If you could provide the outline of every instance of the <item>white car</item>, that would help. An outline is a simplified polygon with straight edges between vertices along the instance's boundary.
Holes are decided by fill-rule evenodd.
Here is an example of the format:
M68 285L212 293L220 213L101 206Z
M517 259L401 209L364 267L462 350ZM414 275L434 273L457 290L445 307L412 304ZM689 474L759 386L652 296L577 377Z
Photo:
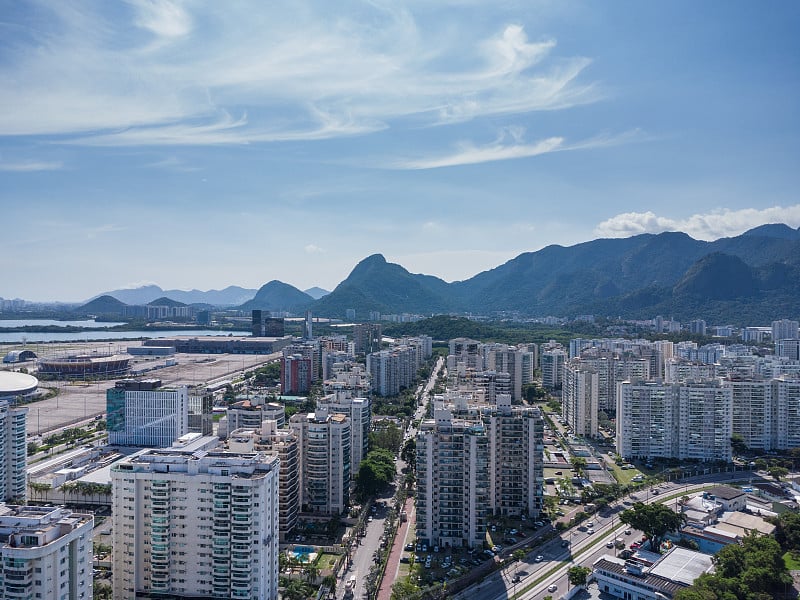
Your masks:
M556 584L552 584L547 588L548 590L548 592L554 592L558 589Z
M538 563L543 561L544 557L541 555L537 555L534 561Z

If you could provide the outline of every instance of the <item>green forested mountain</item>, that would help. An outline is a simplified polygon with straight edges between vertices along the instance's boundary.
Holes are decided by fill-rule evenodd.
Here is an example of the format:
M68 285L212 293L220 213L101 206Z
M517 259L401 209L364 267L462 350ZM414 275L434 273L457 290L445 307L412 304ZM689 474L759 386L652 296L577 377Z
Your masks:
M358 264L348 278L332 292L311 306L318 315L342 317L348 307L356 310L358 318L365 318L367 312L428 314L450 312L472 312L489 316L511 312L529 316L594 314L640 318L661 314L685 320L701 316L727 322L760 321L800 315L800 296L797 292L800 272L800 232L783 225L768 225L751 230L740 236L708 242L696 240L683 233L644 234L624 239L600 239L569 247L550 246L536 252L525 253L497 267L460 282L448 283L435 277L412 274L399 265L389 263L380 255L372 255Z

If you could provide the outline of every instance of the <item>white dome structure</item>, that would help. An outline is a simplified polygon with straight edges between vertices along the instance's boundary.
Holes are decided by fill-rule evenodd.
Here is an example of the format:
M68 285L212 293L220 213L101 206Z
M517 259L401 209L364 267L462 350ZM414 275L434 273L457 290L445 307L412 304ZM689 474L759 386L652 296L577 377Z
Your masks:
M32 395L37 389L39 381L36 377L23 373L8 371L0 371L0 400L7 400L12 401L21 396L26 397Z

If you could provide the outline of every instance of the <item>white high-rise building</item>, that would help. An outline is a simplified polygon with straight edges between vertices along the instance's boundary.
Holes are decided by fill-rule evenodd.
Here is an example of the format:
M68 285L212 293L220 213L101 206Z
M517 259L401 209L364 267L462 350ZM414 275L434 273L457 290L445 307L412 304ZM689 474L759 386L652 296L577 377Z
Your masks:
M469 405L467 395L459 395L452 410L439 405L434 409L434 419L422 421L417 438L417 493L415 498L417 514L417 538L430 544L445 547L479 547L485 540L487 521L493 515L538 517L542 508L543 423L539 409L512 407L510 395L498 395L497 406L487 407L478 415Z
M489 351L488 356L488 370L493 370L499 373L507 373L510 377L512 401L518 403L522 401L523 369L523 352L514 347L505 347L494 349Z
M340 413L330 414L326 406L320 405L314 413L292 415L288 426L297 434L299 446L300 484L299 499L302 510L327 515L339 515L347 508L351 475L351 420L349 416Z
M617 452L625 458L665 458L694 459L706 461L720 460L729 461L731 457L730 439L734 425L733 396L732 391L717 381L691 382L672 384L656 381L628 381L619 383L617 415Z
M551 349L553 350L544 351L541 356L542 385L547 389L558 389L562 386L563 372L563 366L566 361L567 353L562 349Z
M599 386L599 374L595 369L589 368L579 359L574 359L565 364L562 389L562 410L564 417L571 426L576 435L594 437L598 436Z
M16 405L19 398L32 398L38 386L38 379L28 374L6 371L0 371L0 501L19 504L25 501L27 492L26 469L27 454L26 419L28 407Z
M434 419L423 421L416 438L417 490L415 498L417 519L416 530L418 540L443 547L480 547L485 540L487 523L490 513L489 444L485 429L482 425L454 418L449 410L439 409L434 411Z
M744 443L748 448L767 451L773 449L773 388L770 380L765 378L757 379L744 379L732 378L725 381L725 385L732 389L733 407L732 411L733 427L733 432L743 437Z
M371 404L369 399L364 397L352 398L345 392L328 394L318 400L318 407L323 406L327 408L329 414L340 413L350 417L351 425L351 461L350 466L351 476L355 476L361 462L366 455L369 447L369 435L371 423Z
M490 505L494 515L511 516L523 516L533 519L539 516L543 507L543 419L539 408L524 408L512 407L509 396L500 396L497 401L496 409L484 414L483 420L489 440L489 461Z
M0 505L0 560L2 564L0 575L0 599L91 600L93 596L93 544L92 539L94 520L92 515L75 513L63 508L28 506Z
M113 596L115 600L132 600L143 597L276 599L278 595L278 485L279 458L262 453L239 454L223 452L163 450L139 452L112 467L113 559Z
M117 382L115 387L108 390L106 394L107 406L107 425L110 445L152 447L161 448L170 446L178 439L189 433L189 409L190 399L187 387L163 388L159 380L124 380Z
M800 323L797 321L785 319L772 321L772 338L773 342L788 339L796 339L800 338Z
M688 381L679 386L679 446L677 458L707 461L731 461L732 409L733 399L732 390L723 386L718 379L708 381Z

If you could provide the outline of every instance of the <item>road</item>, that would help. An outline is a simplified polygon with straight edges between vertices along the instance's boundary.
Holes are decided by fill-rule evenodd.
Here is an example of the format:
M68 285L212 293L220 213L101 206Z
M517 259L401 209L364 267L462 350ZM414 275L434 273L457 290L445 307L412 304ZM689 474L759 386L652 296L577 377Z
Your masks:
M627 527L618 520L619 513L627 507L623 502L631 499L625 498L609 506L603 516L594 515L589 520L593 522L594 534L589 534L575 526L546 544L533 550L524 561L511 563L503 569L454 596L460 600L505 600L512 598L519 600L542 600L547 594L556 598L568 592L567 571L570 567L577 565L590 567L600 557L616 551L605 546L606 542L613 542L616 537L623 537L628 545L642 533L634 530L629 537L623 533ZM649 490L637 492L637 497L644 502L676 502L674 497L699 491L709 484L730 483L730 474L722 473L707 477L703 481L663 483L657 486L660 490L659 495L650 495ZM754 476L749 472L742 472L741 477L748 478ZM516 583L514 575L521 572L522 578ZM539 554L544 558L540 563L534 559ZM549 585L556 585L556 591L548 591ZM561 545L566 542L567 548Z
M366 590L365 579L374 563L375 552L379 549L384 530L386 516L388 509L392 504L392 495L375 499L386 504L386 508L379 508L373 515L371 522L367 521L365 536L359 539L359 544L351 555L351 566L343 572L336 593L337 600L343 600L345 593L345 582L355 575L356 581L353 598L364 598ZM434 386L439 372L443 365L443 360L440 356L428 380L424 386L420 385L417 391L418 395L418 406L414 418L419 419L424 418L428 393ZM382 589L391 588L397 575L397 567L387 569L384 577ZM398 481L402 481L404 464L398 457L397 464L397 475ZM395 538L395 544L400 546L398 555L402 553L402 546L404 542L401 535ZM408 526L413 533L414 523L414 515L413 510L409 516ZM416 431L411 428L407 431L407 436L413 436Z

